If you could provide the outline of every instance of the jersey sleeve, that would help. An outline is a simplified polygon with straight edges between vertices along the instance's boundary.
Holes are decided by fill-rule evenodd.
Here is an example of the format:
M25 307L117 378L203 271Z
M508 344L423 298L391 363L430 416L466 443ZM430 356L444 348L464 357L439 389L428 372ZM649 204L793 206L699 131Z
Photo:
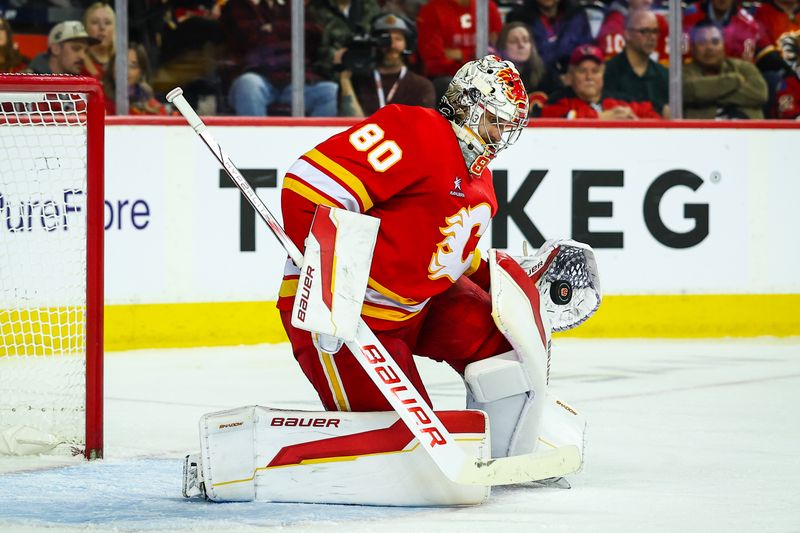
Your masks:
M282 192L282 209L287 232L296 244L303 243L317 205L327 205L367 214L371 209L413 185L415 181L423 178L419 168L425 168L426 151L416 131L428 118L420 108L390 105L383 108L371 116L347 130L328 139L307 152L290 167L284 178Z

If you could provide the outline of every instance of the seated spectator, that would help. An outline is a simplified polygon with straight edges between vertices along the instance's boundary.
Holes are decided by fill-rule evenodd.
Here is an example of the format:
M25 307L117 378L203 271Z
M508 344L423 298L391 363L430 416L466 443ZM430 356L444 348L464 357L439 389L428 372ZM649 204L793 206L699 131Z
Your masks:
M266 116L270 105L279 104L290 107L292 98L291 73L291 3L271 0L230 0L223 6L220 21L232 58L239 60L243 73L233 80L228 95L228 101L238 116ZM337 116L337 104L338 86L335 82L324 80L310 68L309 54L313 53L318 46L320 29L309 22L305 27L306 68L305 77L304 100L306 114L312 116Z
M779 80L769 112L769 118L788 119L800 119L800 31L788 33L781 37L780 44L782 59L789 68L789 72L783 75Z
M76 75L81 73L88 48L91 44L95 44L100 41L88 35L81 21L64 21L54 26L48 36L48 51L38 55L31 61L28 71L37 74L72 74Z
M559 66L566 62L573 50L580 45L592 42L590 26L585 11L581 10L575 0L525 0L524 6L513 9L506 17L506 23L519 21L527 24L531 27L536 47L548 71L558 70Z
M710 21L703 21L694 26L691 35L691 49L692 61L684 65L683 76L683 89L684 117L701 119L764 118L762 107L767 103L768 92L765 80L753 64L743 60L726 56L722 31Z
M15 73L23 71L27 66L28 59L20 54L13 39L13 33L9 22L0 16L0 73Z
M605 88L611 92L626 94L636 101L649 101L655 110L667 119L669 115L669 74L668 69L652 60L651 55L655 49L659 40L659 27L655 13L646 9L629 11L625 32L625 46L622 52L606 62L604 81Z
M497 41L497 52L502 58L513 62L520 74L521 79L528 93L530 106L529 116L539 116L549 94L564 87L559 74L555 69L548 72L537 50L529 26L521 22L512 22L503 26Z
M662 118L649 102L626 101L623 95L614 95L604 90L603 76L604 68L604 60L602 51L594 45L582 45L575 49L570 57L566 76L567 90L552 96L542 111L542 117L561 118L593 118L617 120L625 120L641 118Z
M127 58L128 68L128 83L129 115L167 115L165 106L155 98L153 90L150 85L150 70L149 61L144 46L140 44L131 42L128 46ZM103 80L103 85L106 98L106 110L108 115L116 115L115 64L112 57Z
M322 29L321 42L315 47L316 51L312 66L313 70L324 79L333 81L338 79L338 74L341 69L342 58L347 51L348 47L355 36L362 37L371 31L371 21L381 13L377 0L311 0L306 9L307 22L312 22Z
M111 6L102 2L95 2L86 9L83 22L87 32L90 36L98 40L96 44L89 46L84 63L84 73L97 79L103 79L104 75L115 52L115 15Z
M372 26L372 33L381 43L377 49L377 66L368 72L356 73L346 70L341 71L341 85L342 103L339 115L346 116L363 117L371 114L388 104L414 105L431 108L436 104L434 87L431 81L409 70L404 58L413 54L414 29L411 21L395 14L386 14L376 19Z
M417 17L417 23L419 35L419 51L423 66L423 74L432 79L436 89L437 99L443 95L452 77L464 63L476 58L475 21L476 6L474 0L432 0L422 6ZM502 27L502 18L494 0L489 0L488 5L489 31L489 44L493 46Z
M145 45L150 60L158 66L154 70L152 86L156 94L164 94L179 85L188 102L202 115L213 115L226 107L221 72L229 65L220 61L224 39L218 21L219 11L211 0L181 0L174 2L156 2L151 9L154 17L162 20L151 29L156 33L151 33L137 20L135 34L140 36L132 39ZM153 43L158 42L158 47L154 49Z
M605 59L608 60L622 52L626 42L625 36L626 20L631 11L643 9L652 9L653 0L613 0L599 31L596 41L597 46L602 49ZM655 61L665 65L668 64L669 58L667 52L669 36L669 28L666 18L657 12L656 16L659 32L658 40L651 57Z
M685 9L683 19L683 31L687 37L696 23L706 20L713 22L721 28L723 35L726 52L728 56L755 62L756 54L770 44L761 28L750 13L740 6L738 0L706 0L692 4Z

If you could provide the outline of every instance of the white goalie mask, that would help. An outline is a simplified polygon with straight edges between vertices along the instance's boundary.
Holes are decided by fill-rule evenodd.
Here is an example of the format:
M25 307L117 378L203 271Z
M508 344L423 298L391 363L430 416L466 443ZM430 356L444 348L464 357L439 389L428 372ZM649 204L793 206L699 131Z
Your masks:
M472 174L480 175L486 165L500 152L515 142L528 121L528 97L518 72L511 62L502 60L497 56L489 55L483 58L466 63L456 73L438 105L439 112L452 123L462 148L466 164Z

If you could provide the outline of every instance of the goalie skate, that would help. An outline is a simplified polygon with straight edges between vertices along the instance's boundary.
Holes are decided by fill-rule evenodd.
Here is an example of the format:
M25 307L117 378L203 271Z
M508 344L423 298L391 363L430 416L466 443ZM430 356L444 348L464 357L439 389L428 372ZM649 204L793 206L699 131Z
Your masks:
M182 493L185 498L202 497L207 499L202 474L202 469L200 466L200 458L199 454L190 454L185 457L183 469L183 478Z

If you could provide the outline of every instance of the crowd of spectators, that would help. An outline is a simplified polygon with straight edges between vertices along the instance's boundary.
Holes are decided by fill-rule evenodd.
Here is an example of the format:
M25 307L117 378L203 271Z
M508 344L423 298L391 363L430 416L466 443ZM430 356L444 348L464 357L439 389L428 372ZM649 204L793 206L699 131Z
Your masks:
M684 4L681 53L670 53L666 5L656 0L488 0L489 51L515 63L531 98L531 116L606 119L670 118L668 64L678 56L683 64L683 117L709 119L800 118L800 0L704 0ZM128 93L132 114L162 114L170 112L162 97L179 84L200 113L257 116L291 114L292 86L291 0L142 0L129 2ZM476 55L475 0L305 0L304 110L308 116L367 116L390 102L434 107L458 67ZM12 30L17 11L0 11L0 72L84 74L101 80L108 97L108 112L114 114L115 15L112 3L74 0L69 3L83 15L48 27L47 49L29 59L20 52Z

